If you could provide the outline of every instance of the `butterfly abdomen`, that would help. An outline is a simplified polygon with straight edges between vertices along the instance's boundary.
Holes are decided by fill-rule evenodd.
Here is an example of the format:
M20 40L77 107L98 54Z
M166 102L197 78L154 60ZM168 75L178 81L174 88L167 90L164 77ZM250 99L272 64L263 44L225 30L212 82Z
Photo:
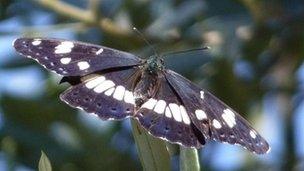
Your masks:
M140 81L136 84L134 91L135 103L137 108L138 108L147 100L155 95L157 91L159 86L159 82L158 75L156 74L152 74L144 70L143 69Z

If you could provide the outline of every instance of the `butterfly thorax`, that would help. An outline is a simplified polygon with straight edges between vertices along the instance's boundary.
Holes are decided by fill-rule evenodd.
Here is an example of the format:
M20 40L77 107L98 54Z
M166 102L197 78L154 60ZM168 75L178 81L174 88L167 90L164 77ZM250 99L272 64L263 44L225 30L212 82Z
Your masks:
M154 55L150 57L149 58L146 62L145 70L151 74L153 74L157 75L158 72L163 70L164 68L163 59L156 55Z
M145 101L154 96L158 89L159 85L159 78L163 74L161 74L164 68L163 60L158 56L157 55L153 55L147 59L145 64L143 67L140 80L136 85L134 91L135 101L136 107L140 107Z

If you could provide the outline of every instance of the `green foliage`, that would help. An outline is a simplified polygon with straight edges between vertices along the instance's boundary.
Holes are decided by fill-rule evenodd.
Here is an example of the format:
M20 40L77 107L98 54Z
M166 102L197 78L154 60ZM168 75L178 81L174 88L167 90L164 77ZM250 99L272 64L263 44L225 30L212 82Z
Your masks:
M18 155L19 161L25 163L34 168L40 153L40 149L44 149L52 159L52 165L54 170L58 170L61 168L69 168L72 170L88 170L113 169L130 168L133 170L137 169L136 163L132 160L129 155L118 151L110 145L112 133L119 131L119 122L112 123L118 125L111 128L103 133L99 133L95 130L84 125L78 120L76 111L63 103L56 97L51 97L45 96L39 100L18 98L9 96L5 96L5 100L0 101L4 115L7 120L2 130L2 135L10 137L10 141L5 141L9 148L11 143L15 144L14 153L11 160L15 160L14 156ZM104 162L105 159L109 159L108 162ZM116 162L121 164L115 164Z

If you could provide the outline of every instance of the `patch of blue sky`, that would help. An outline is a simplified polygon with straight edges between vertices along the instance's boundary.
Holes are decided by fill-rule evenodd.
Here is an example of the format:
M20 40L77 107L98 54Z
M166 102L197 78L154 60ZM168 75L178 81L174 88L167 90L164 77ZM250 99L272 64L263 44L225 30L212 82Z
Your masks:
M25 33L29 34L32 30L30 29L37 29L34 27L36 27L43 26L42 28L48 28L44 25L50 25L54 22L54 18L52 14L45 12L40 11L37 11L30 13L28 19L29 17L29 22L28 22L30 26L27 26L27 23L23 22L23 20L25 20L20 17L13 17L6 20L4 20L1 22L0 23L1 27L0 28L0 32L6 33L6 35L19 35L19 36ZM43 32L43 30L40 31Z
M294 115L294 119L293 120L295 124L294 125L294 134L296 146L296 152L299 158L304 158L304 148L303 144L304 140L304 107L304 103L303 101L295 111Z
M264 156L256 156L265 162L273 164L281 164L279 163L273 163L281 161L282 154L281 156L281 154L284 149L285 144L284 143L284 138L283 134L285 129L284 126L283 115L282 111L285 109L282 109L276 93L269 92L265 94L263 101L263 112L264 114L262 119L264 122L261 129L263 132L261 133L263 137L267 140L271 148L270 152Z
M244 163L246 158L245 157L244 149L238 146L236 146L225 144L217 144L216 147L212 153L210 161L212 166L215 170L236 170L240 168L243 164Z
M112 136L111 141L111 146L118 150L119 151L124 152L128 152L130 151L132 147L134 142L130 141L129 136L130 135L123 133L125 132L117 131L119 132L114 132L116 133Z
M6 20L2 20L0 23L1 27L0 28L0 32L11 33L11 34L21 32L23 24L22 25L22 20L18 17L13 17L11 18Z
M85 113L87 112L81 111L79 109L79 112L77 116L78 121L86 127L94 132L97 132L101 134L104 133L108 132L109 130L113 128L114 124L113 125L113 121L104 121L100 119L97 115L91 114Z
M75 129L66 123L62 122L53 122L51 126L50 125L50 130L49 130L52 137L60 144L64 146L65 146L66 149L70 149L74 150L81 149L82 147L82 141L79 134L78 133Z
M242 79L243 80L248 81L253 79L254 77L254 72L253 68L251 64L245 60L238 60L235 64L233 69L236 76Z
M296 78L298 82L298 87L297 87L299 92L298 94L300 98L298 100L300 101L298 102L295 101L295 103L299 103L299 104L295 110L294 115L293 122L294 120L294 137L297 139L295 140L296 146L296 152L299 158L303 158L304 156L304 148L303 144L304 140L304 108L303 93L301 93L304 88L304 64L302 64L296 73Z
M111 145L115 148L120 151L127 152L128 152L133 158L136 158L136 156L133 156L132 152L136 151L134 147L134 141L131 131L132 127L131 129L130 119L125 119L120 122L121 124L121 129L114 134L111 140Z
M14 69L8 70L0 70L0 93L6 93L17 96L21 96L26 98L41 95L44 91L45 80L43 80L43 76L41 72L38 68L39 67L25 67L23 68Z
M13 60L21 60L16 58L17 55L13 55L14 51L14 49L12 45L13 42L17 37L9 35L10 36L0 36L0 42L1 46L0 51L1 56L0 57L0 66Z
M40 26L38 25L43 25L44 28L45 26L53 24L55 20L54 14L49 12L43 11L34 11L33 13L32 11L29 17L29 18L31 21L31 27Z

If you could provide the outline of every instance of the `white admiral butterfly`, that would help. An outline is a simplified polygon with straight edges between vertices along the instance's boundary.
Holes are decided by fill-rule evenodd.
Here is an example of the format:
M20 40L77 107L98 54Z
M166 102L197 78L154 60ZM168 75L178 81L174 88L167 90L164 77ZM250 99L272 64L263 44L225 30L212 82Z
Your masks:
M152 135L159 138L188 147L200 148L209 140L214 140L227 143L240 145L254 153L261 154L268 152L270 149L268 144L250 125L247 121L232 109L218 99L209 92L198 87L182 76L171 70L165 68L161 58L156 55L152 56L146 60L139 58L132 54L101 46L81 42L46 38L21 38L14 41L13 45L20 54L33 59L46 68L60 75L64 76L61 82L69 82L72 86L60 95L61 100L73 107L79 108L89 113L93 113L103 120L118 120L130 117L137 119L142 126Z

